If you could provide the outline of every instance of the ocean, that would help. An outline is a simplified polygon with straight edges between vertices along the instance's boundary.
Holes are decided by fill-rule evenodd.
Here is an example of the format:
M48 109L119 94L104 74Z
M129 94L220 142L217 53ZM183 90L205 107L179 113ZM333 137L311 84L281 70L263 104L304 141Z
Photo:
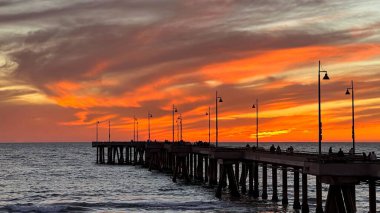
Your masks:
M238 200L233 200L226 196L221 199L214 198L214 189L201 185L191 185L180 181L173 183L169 174L161 173L136 166L96 165L96 149L92 148L90 143L6 143L0 145L0 212L268 212L295 212L292 208L293 178L289 171L288 180L289 207L281 207L281 202L275 203L269 201L257 200L244 196ZM368 212L368 185L363 184L356 187L358 212ZM296 151L317 152L318 143L274 143L284 148L292 145ZM375 151L379 157L380 151L379 143L356 143L357 153ZM314 178L309 175L309 205L312 213L315 209L315 197ZM341 148L347 153L351 145L350 143L323 143L323 150L327 152L330 145L335 152ZM247 143L220 143L220 146L245 146ZM271 172L268 172L268 197L271 198ZM278 187L279 197L281 200L281 176L279 172L278 177ZM323 184L323 199L327 196L328 185ZM259 144L268 148L272 143ZM380 208L380 200L377 200L377 207ZM380 187L377 187L377 192L380 196Z

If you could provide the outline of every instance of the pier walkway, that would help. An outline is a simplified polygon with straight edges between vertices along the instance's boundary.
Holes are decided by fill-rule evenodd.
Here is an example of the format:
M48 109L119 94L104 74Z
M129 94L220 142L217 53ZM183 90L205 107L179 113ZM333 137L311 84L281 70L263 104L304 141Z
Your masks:
M179 177L188 182L201 182L216 187L215 195L220 198L225 187L229 188L230 196L237 197L247 193L255 198L270 199L275 202L281 201L284 206L289 205L288 198L288 177L293 175L294 189L293 208L298 209L302 212L309 212L308 197L308 188L309 184L315 184L316 192L317 213L323 212L346 213L356 212L356 206L355 185L365 182L369 185L369 213L376 213L376 181L380 180L380 160L371 160L359 155L349 155L339 156L335 154L317 154L290 152L280 152L265 150L261 148L252 147L232 148L211 146L207 143L199 143L193 144L189 143L155 142L93 142L92 146L97 148L96 163L103 164L142 165L148 168L172 173L172 179L175 183ZM329 184L328 194L324 208L322 201L322 183ZM278 195L278 182L277 178L278 170L282 170L281 196ZM316 177L316 183L308 183L308 174ZM268 189L267 181L272 181L272 188ZM272 180L268 180L268 171L272 173ZM272 197L268 198L268 190L272 190ZM259 182L259 170L263 172ZM300 184L302 188L302 195L300 195Z

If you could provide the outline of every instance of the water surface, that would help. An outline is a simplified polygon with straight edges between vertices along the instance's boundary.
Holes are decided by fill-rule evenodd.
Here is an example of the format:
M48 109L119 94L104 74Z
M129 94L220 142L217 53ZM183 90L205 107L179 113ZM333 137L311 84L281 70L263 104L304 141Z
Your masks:
M1 189L0 198L0 212L7 212L142 212L146 211L163 212L277 212L292 212L293 194L293 178L290 172L288 176L289 208L284 208L278 203L273 203L269 201L256 200L246 197L240 200L230 200L227 195L221 200L214 197L214 190L200 185L189 185L180 181L173 183L169 174L165 174L154 171L150 173L147 169L136 166L120 166L96 165L96 150L92 148L90 143L31 143L27 144L0 144L0 185ZM368 212L368 185L357 186L358 212ZM288 144L280 143L281 147L293 146L295 150L310 151L317 150L317 143ZM357 145L358 152L367 152L375 150L379 153L379 144L369 143ZM309 204L312 213L315 208L315 187L310 184L309 191ZM349 150L350 144L339 143L324 145L323 149L327 151L329 146L333 146L334 150L342 147L345 151ZM268 196L271 197L271 172L268 172ZM247 143L226 143L221 146L243 146ZM278 178L279 184L278 193L281 200L281 175L279 171ZM327 185L323 185L324 199L327 194ZM314 177L310 177L309 184L315 182ZM268 148L271 144L263 145ZM379 186L376 193L380 193Z

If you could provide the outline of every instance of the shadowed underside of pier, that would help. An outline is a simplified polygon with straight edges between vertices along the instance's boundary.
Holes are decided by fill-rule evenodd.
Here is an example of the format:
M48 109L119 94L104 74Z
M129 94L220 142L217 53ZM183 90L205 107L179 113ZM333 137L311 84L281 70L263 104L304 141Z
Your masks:
M278 170L282 171L282 197L281 201L284 206L288 206L288 196L287 192L288 186L288 172L293 173L294 187L294 198L293 209L300 209L304 212L309 212L308 197L308 186L307 175L316 176L316 195L317 207L316 212L356 212L356 206L355 185L364 182L369 183L369 200L370 212L376 212L376 181L380 179L380 160L369 160L361 156L353 155L339 156L325 154L321 155L306 153L283 153L271 152L266 150L247 147L239 148L215 147L206 143L196 144L187 143L129 142L93 142L92 146L97 148L97 155L96 162L100 164L140 164L152 169L171 172L174 181L180 178L188 182L203 182L216 187L215 195L221 198L223 189L227 187L231 196L240 197L241 193L257 198L261 195L262 200L268 199L267 174L270 168L272 173L272 201L279 201L277 176ZM322 182L330 185L325 207L322 206ZM302 206L300 200L300 181L302 184ZM259 181L259 169L262 170L262 180ZM262 183L261 191L258 183Z

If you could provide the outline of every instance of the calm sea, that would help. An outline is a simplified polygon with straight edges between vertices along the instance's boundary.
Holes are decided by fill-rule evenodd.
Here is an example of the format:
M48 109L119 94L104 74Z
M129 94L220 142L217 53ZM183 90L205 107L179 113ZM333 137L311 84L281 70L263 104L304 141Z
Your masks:
M179 212L293 212L292 208L293 186L291 173L288 177L289 207L285 208L278 203L273 203L269 201L256 200L245 197L239 200L231 200L226 196L221 200L214 198L214 189L210 189L200 185L189 185L181 182L173 183L169 174L165 174L154 171L150 172L144 168L129 166L119 166L95 165L96 150L92 148L90 143L30 143L28 144L0 144L0 212ZM357 187L358 212L368 212L368 188L365 184ZM291 145L298 151L312 152L317 150L317 143L278 143L281 147L285 148ZM357 152L365 152L374 151L380 156L380 144L374 143L357 143ZM351 144L347 143L327 143L322 146L326 152L331 145L336 152L340 147L347 152ZM315 208L315 188L310 184L309 191L309 204L312 213ZM221 146L245 146L247 143L225 143ZM279 184L279 197L281 200L281 176L279 172L278 176ZM323 195L326 199L327 191L327 185L323 185ZM269 180L268 193L271 198L271 181ZM316 183L315 179L310 177L309 183ZM268 143L263 146L269 148L272 143ZM380 196L380 186L376 190ZM379 199L376 206L380 207ZM267 172L270 179L271 172Z

